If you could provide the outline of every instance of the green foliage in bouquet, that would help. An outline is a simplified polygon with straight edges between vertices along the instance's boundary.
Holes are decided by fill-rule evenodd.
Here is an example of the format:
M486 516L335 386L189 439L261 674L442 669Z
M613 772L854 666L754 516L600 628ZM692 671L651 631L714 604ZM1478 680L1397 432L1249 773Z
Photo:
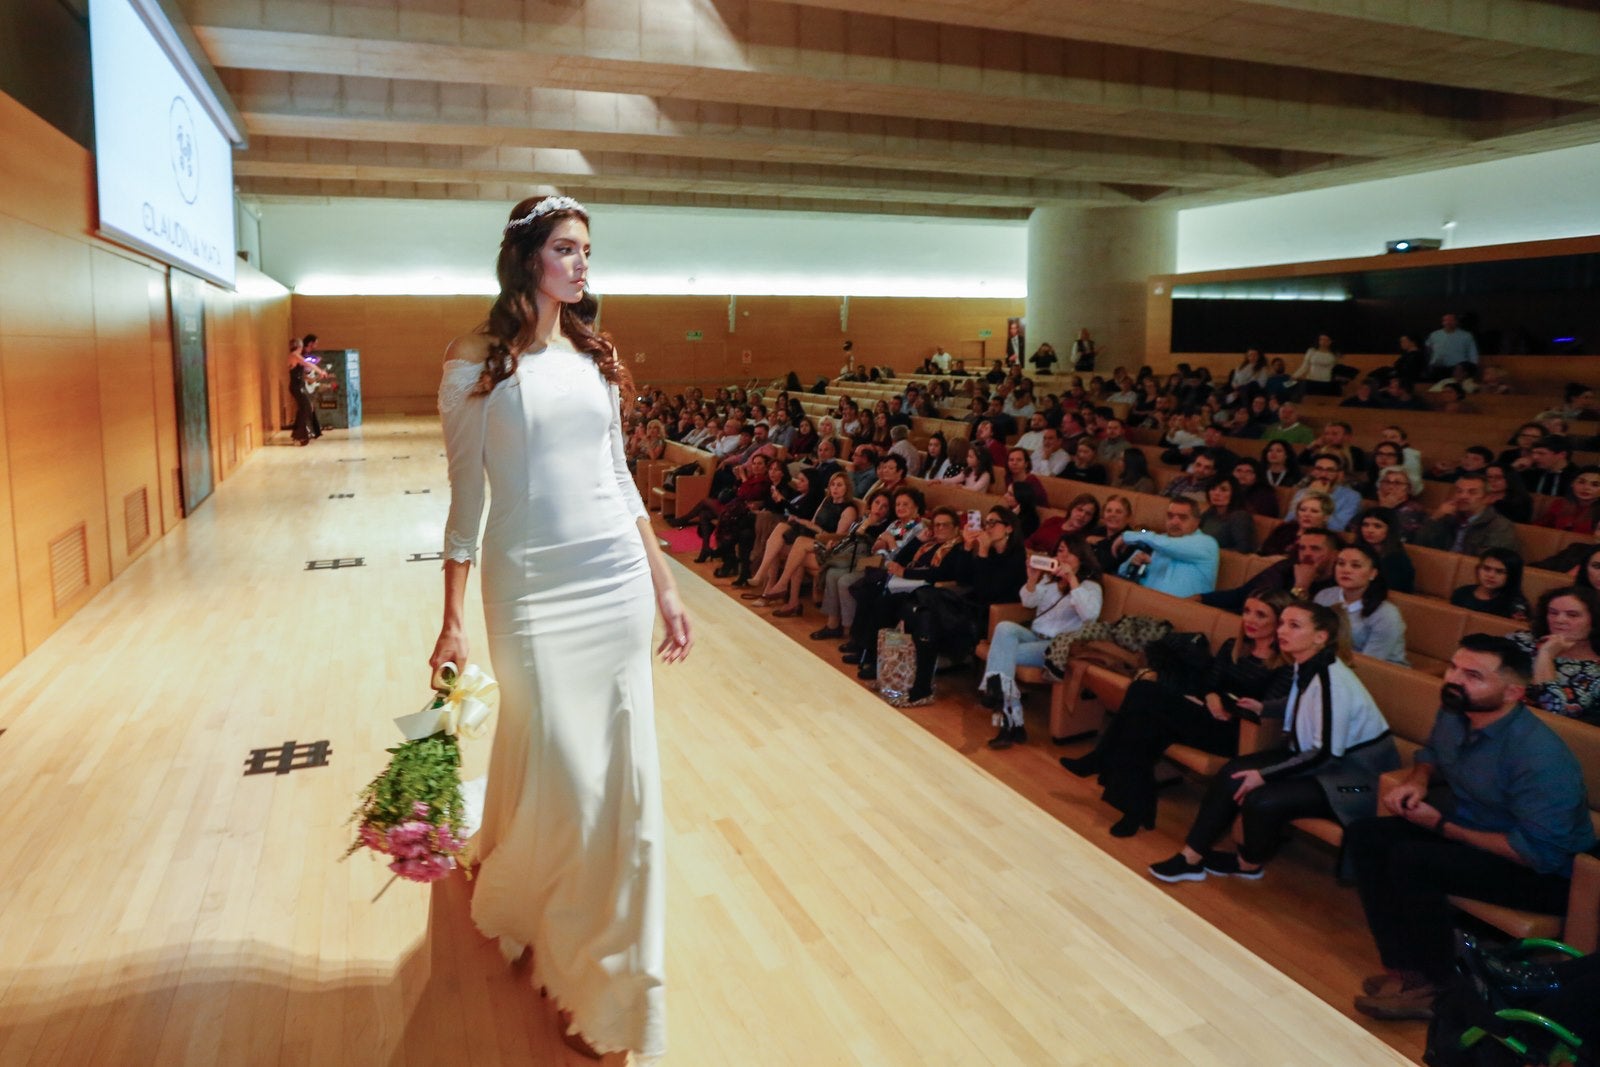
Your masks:
M392 756L389 766L362 791L350 821L382 832L418 818L417 804L427 805L423 820L437 827L448 826L457 839L461 836L464 802L460 786L460 753L456 737L443 731L419 740L407 741L387 750ZM370 842L358 837L345 855L352 854Z

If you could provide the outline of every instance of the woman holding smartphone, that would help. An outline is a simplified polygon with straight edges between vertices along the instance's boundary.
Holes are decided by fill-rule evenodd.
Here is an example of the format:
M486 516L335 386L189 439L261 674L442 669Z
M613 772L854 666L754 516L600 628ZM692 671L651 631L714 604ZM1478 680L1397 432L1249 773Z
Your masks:
M1375 815L1378 776L1399 766L1399 755L1381 711L1345 660L1349 655L1343 610L1297 601L1281 610L1277 632L1279 649L1295 666L1289 694L1282 702L1241 698L1236 705L1246 713L1283 719L1284 744L1231 760L1211 781L1181 852L1149 868L1153 877L1165 882L1204 880L1208 873L1258 879L1291 821L1302 818L1331 818L1343 824ZM1213 847L1239 820L1243 827L1237 852L1213 851Z
M1198 688L1200 696L1186 696L1182 679L1142 678L1130 684L1118 714L1113 716L1094 749L1083 757L1060 759L1062 766L1080 778L1098 773L1104 800L1123 815L1110 829L1112 836L1127 837L1154 827L1157 799L1154 770L1169 744L1185 744L1219 756L1237 755L1239 700L1271 701L1287 696L1293 672L1278 646L1277 628L1281 611L1293 602L1288 593L1276 590L1245 600L1238 637L1228 639L1214 656L1209 673Z
M981 701L997 712L999 732L988 743L991 748L1004 749L1027 741L1021 695L1014 676L1017 666L1042 666L1051 640L1059 634L1074 632L1099 617L1104 594L1098 580L1101 575L1092 552L1084 542L1063 538L1051 558L1028 557L1025 583L1020 592L1020 603L1036 611L1031 626L1003 620L993 633L980 687Z

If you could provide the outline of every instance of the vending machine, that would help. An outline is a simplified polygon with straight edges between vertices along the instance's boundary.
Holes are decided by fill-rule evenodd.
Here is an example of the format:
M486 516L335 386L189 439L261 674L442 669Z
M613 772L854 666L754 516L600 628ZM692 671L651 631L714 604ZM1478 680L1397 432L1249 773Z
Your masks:
M359 350L351 349L318 349L310 356L319 366L333 377L333 381L318 381L312 400L322 428L349 429L360 427L362 420Z

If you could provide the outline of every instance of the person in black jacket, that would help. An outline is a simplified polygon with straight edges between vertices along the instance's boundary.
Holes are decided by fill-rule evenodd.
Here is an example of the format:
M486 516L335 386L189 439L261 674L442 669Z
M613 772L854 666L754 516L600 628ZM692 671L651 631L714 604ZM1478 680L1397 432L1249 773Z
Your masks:
M1238 753L1237 697L1267 702L1287 697L1292 675L1288 660L1279 652L1276 633L1280 612L1293 601L1286 592L1274 591L1246 599L1238 638L1229 638L1215 654L1207 677L1195 680L1167 678L1141 679L1130 684L1117 715L1113 717L1094 749L1083 757L1060 759L1062 766L1080 778L1098 773L1104 800L1123 814L1111 828L1111 836L1126 837L1154 826L1157 800L1154 770L1167 746L1178 742L1218 755L1233 757Z
M1026 553L1013 511L998 504L980 518L979 525L963 524L961 552L966 556L966 586L962 590L935 588L911 592L903 613L916 645L916 675L907 706L922 706L933 702L933 676L939 654L958 662L971 656L981 636L987 632L990 605L1019 602L1019 592L1026 580Z

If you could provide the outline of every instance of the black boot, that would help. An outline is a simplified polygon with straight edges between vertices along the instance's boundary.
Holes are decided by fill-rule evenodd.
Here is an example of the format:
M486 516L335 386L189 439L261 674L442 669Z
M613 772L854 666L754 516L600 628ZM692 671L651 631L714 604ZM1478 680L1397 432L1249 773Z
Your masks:
M1109 829L1110 836L1121 838L1132 837L1141 829L1154 829L1155 822L1154 815L1144 816L1126 814Z
M998 710L1004 705L1004 695L999 675L990 675L985 681L980 691L980 702L982 706L991 710Z
M1010 748L1014 745L1022 745L1027 743L1026 727L1005 725L1001 727L998 733L988 743L988 747L998 750Z
M1068 771L1079 778L1086 778L1099 773L1101 769L1101 758L1099 750L1095 749L1080 757L1061 757L1059 763Z

